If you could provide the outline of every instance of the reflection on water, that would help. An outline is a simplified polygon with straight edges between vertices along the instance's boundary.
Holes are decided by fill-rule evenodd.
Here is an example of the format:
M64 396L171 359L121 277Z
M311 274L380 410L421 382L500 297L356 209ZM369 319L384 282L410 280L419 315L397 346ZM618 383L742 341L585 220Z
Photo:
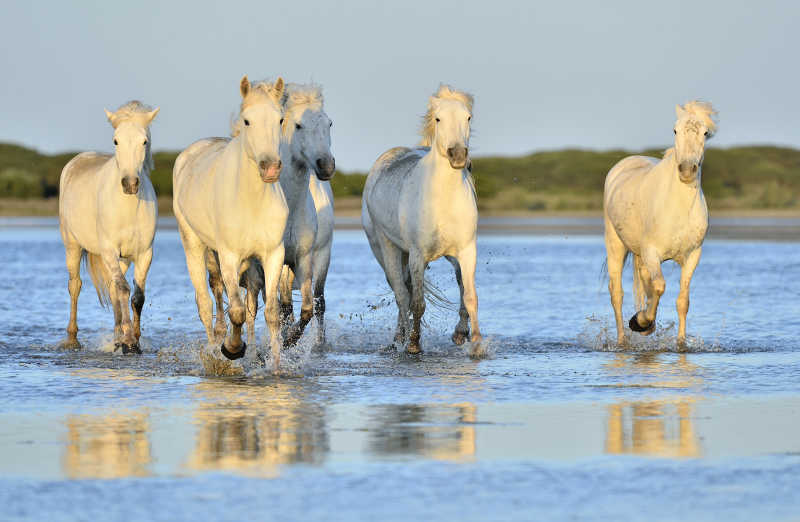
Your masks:
M371 453L384 456L411 455L446 460L463 460L474 456L476 451L475 427L477 410L472 403L449 405L445 404L435 405L375 405L370 408L368 448Z
M663 457L700 457L702 454L692 420L692 400L678 400L676 401L661 401L622 403L609 406L607 434L605 452L611 454L630 454Z
M277 382L268 386L256 386L240 383L211 381L199 383L194 389L198 405L193 415L197 428L194 447L188 458L187 467L193 470L225 470L274 475L279 465L296 463L319 464L323 462L329 446L325 422L325 411L321 404L304 399L307 391L290 383Z
M89 415L72 415L66 418L67 436L67 445L62 459L64 474L71 478L114 478L150 475L149 468L152 461L148 414L141 412L132 412L128 414L118 413L103 416Z
M702 453L692 419L692 411L695 400L694 395L681 398L649 401L623 401L608 407L606 453L643 455L661 457L700 457ZM647 353L633 355L619 354L605 366L609 373L624 378L623 386L647 386L661 388L672 388L688 392L701 387L702 381L700 374L702 368L688 361L686 355L681 355L676 359L664 360L664 354Z

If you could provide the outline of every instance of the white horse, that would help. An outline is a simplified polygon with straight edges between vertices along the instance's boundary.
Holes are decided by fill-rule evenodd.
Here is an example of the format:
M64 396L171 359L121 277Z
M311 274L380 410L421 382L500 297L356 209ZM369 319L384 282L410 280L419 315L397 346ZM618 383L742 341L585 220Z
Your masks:
M173 174L173 206L186 256L188 270L195 289L198 311L210 343L216 339L212 325L212 306L205 280L207 257L213 255L218 265L230 305L228 310L233 332L222 342L221 353L229 359L237 359L244 356L246 348L240 333L246 316L239 290L240 277L247 268L252 256L260 261L266 280L265 319L271 335L270 343L275 367L279 364L281 343L278 308L277 288L284 257L283 235L288 214L287 204L279 183L281 164L279 149L283 119L282 97L285 83L279 78L275 83L259 82L252 85L245 75L239 84L242 102L233 138L209 138L193 143L176 158ZM223 312L220 306L217 311L218 318Z
M284 235L285 255L280 287L282 323L288 326L284 339L285 346L295 345L314 313L319 321L318 342L324 344L324 289L330 258L333 228L332 194L329 181L335 172L335 160L331 153L330 129L333 123L323 109L323 98L321 88L315 85L287 84L284 96L283 140L280 151L283 168L280 181L289 209L289 216ZM246 274L248 336L253 339L258 293L263 287L264 274L257 263L253 263ZM221 285L216 274L217 269L212 261L209 265L209 280L217 300L217 307L221 306ZM302 302L300 319L294 324L292 297L292 288L301 290Z
M708 212L701 185L701 170L706 140L714 134L716 125L712 118L715 113L709 103L691 101L682 106L676 106L677 120L674 127L675 147L667 150L662 160L640 156L627 157L616 164L607 175L604 192L605 238L611 300L615 315L618 343L623 344L625 339L621 308L623 297L621 275L625 259L632 252L634 256L634 290L637 312L628 323L632 330L647 335L654 331L657 308L665 287L660 265L663 261L672 259L681 266L680 289L676 304L679 317L678 346L685 346L686 320L689 304L689 288L692 276L701 256L701 250L708 226Z
M420 353L420 322L425 309L425 291L424 272L429 262L445 256L454 268L461 295L460 318L452 338L454 344L463 344L469 335L471 324L473 349L483 340L479 328L477 312L478 303L475 287L477 208L468 152L473 97L443 84L430 99L424 119L420 146L413 149L398 147L383 153L374 164L367 179L362 200L362 222L374 255L383 269L395 296L399 312L395 343L402 346L408 338L407 353ZM413 315L413 322L408 333L409 306Z
M77 338L77 303L82 284L80 276L81 256L88 257L89 270L101 304L112 304L115 320L115 344L124 354L139 353L140 318L144 300L145 281L152 259L152 250L157 218L157 200L149 175L154 166L152 158L149 127L159 110L148 107L137 101L131 101L112 113L106 110L106 115L114 130L115 155L85 151L69 161L61 172L59 206L60 230L66 253L66 263L69 274L70 318L67 330L68 338L62 345L72 348L80 348ZM125 277L131 261L134 265L134 292L130 300L133 313L133 324L127 311L130 288Z

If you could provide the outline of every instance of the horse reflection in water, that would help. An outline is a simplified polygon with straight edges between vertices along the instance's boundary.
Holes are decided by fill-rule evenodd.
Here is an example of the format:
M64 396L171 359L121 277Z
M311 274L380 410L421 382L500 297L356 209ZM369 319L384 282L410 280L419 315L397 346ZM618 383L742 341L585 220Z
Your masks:
M329 448L324 409L319 405L304 401L301 392L291 385L279 383L269 386L255 386L235 383L205 382L197 385L196 393L201 400L194 416L198 425L195 446L188 458L187 467L194 470L232 470L254 474L277 475L279 466L294 463L321 464Z
M700 457L701 452L691 416L693 400L685 400L640 402L614 404L609 407L608 430L605 451L611 454L631 454L664 457Z
M71 478L117 478L146 476L150 474L150 466L152 462L151 445L149 438L150 426L148 415L142 412L134 412L127 415L117 413L103 416L91 415L77 415L69 416L66 421L67 433L67 443L62 462L65 475Z
M662 457L701 457L702 452L693 422L693 407L695 399L691 397L663 400L622 402L608 406L607 433L605 452L611 454L629 454ZM648 386L689 391L702 383L702 379L698 376L700 367L688 362L685 355L681 355L675 362L660 361L659 354L640 354L632 357L626 354L619 354L614 362L606 366L610 372L644 381L629 384L636 386Z
M478 409L472 403L463 404L417 405L378 405L371 408L369 450L378 455L391 456L408 454L441 460L465 460L475 456L476 449L475 423Z

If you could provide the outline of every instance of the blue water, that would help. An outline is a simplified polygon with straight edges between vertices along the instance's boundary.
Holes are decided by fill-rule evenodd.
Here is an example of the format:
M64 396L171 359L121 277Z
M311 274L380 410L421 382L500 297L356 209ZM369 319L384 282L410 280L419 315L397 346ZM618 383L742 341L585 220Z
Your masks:
M200 354L207 350L177 233L166 221L158 233L142 322L144 355L132 357L111 353L112 313L100 307L87 275L79 304L79 338L86 349L76 352L56 348L65 335L69 301L61 242L52 222L3 220L0 226L0 515L3 520L229 519L550 520L797 520L800 515L800 321L800 242L708 240L692 284L688 353L677 353L674 345L678 267L664 264L667 289L659 314L659 331L648 339L632 334L630 348L617 349L603 266L604 246L600 235L487 235L479 237L478 289L482 330L489 340L490 358L475 362L448 341L457 313L429 306L421 358L386 350L397 315L385 280L359 231L337 231L327 292L329 348L312 350L313 326L297 348L287 351L278 377L253 358L216 376ZM448 263L434 263L427 275L453 299L457 296ZM626 318L632 311L629 271L625 272ZM261 313L256 330L262 341L265 329Z

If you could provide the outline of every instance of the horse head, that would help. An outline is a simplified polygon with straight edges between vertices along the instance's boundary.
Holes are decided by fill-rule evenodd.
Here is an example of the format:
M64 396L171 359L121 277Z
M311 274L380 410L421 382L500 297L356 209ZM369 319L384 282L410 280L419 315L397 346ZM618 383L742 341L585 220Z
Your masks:
M704 155L705 141L712 136L716 130L716 125L712 117L716 114L709 103L695 101L691 101L682 106L676 104L676 112L677 120L674 127L676 161L681 182L688 184L692 184L698 179Z
M278 181L282 167L279 151L281 140L281 127L284 121L284 111L281 101L285 85L281 77L273 83L263 81L251 83L245 75L240 82L240 92L242 99L240 113L234 127L234 136L240 136L246 154L257 166L259 174L264 183L273 183Z
M293 162L312 169L320 180L327 181L333 177L335 170L335 159L331 152L331 132L332 122L323 109L323 99L320 87L313 85L308 86L291 84L287 87L284 99L284 105L286 112L284 123L284 132Z
M130 195L137 194L140 184L140 176L154 168L151 150L149 126L159 111L158 108L152 109L138 101L130 101L113 113L105 109L106 116L114 129L113 142L115 146L115 161L121 177L121 184L124 193Z
M469 149L470 127L472 113L473 97L465 92L456 90L446 85L442 85L434 95L429 98L428 109L423 121L422 140L420 144L434 149L442 156L447 158L452 168L457 170L464 169L469 163Z

